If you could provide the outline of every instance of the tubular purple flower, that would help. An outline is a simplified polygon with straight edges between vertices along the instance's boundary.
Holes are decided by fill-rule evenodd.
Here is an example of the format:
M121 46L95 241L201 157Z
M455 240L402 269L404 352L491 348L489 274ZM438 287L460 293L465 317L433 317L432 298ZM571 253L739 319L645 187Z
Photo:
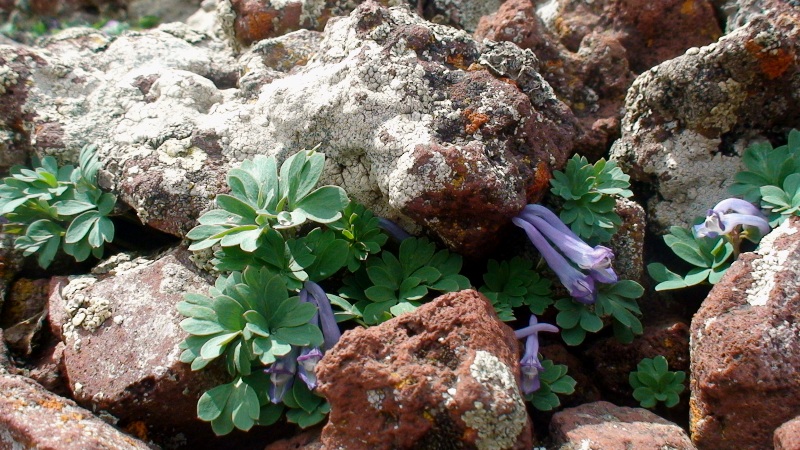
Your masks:
M297 357L298 369L298 374L301 379L307 386L310 390L314 390L317 385L317 379L315 373L315 368L317 364L321 359L323 355L321 351L318 347L304 347L301 351L300 356Z
M397 241L402 241L408 238L412 236L398 225L394 222L388 219L384 218L378 218L378 223L379 227L385 231L393 238Z
M539 324L535 315L531 315L529 322L529 326L515 331L515 336L519 339L526 339L524 354L520 362L520 366L522 375L522 390L525 395L529 395L539 389L540 385L539 374L543 369L538 357L539 342L538 337L538 332L558 332L559 330L556 326L543 323Z
M770 231L770 227L766 217L757 207L747 201L735 198L729 198L720 202L712 209L708 210L706 218L703 224L694 226L693 229L696 236L714 238L723 234L728 234L733 231L736 227L741 225L745 230L754 228L759 230L760 235L765 235Z
M568 291L573 298L581 303L590 304L594 303L596 299L596 294L594 284L594 279L590 276L581 272L567 261L565 257L555 250L552 246L537 229L534 225L519 217L515 217L511 221L525 231L531 241Z
M329 300L323 289L317 284L311 281L305 281L303 290L307 291L318 310L318 317L324 339L324 349L329 350L337 343L341 336L341 332L338 326Z
M525 207L519 216L533 225L568 258L576 264L579 268L590 271L595 280L604 283L617 283L617 277L612 268L612 263L614 256L612 250L606 247L598 245L594 247L590 246L579 237L550 210L538 204L532 204Z
M297 370L297 358L298 352L295 346L289 353L277 359L270 367L264 370L264 372L270 374L270 379L271 383L267 393L271 402L276 404L281 402L286 393L290 390L293 384L294 377Z

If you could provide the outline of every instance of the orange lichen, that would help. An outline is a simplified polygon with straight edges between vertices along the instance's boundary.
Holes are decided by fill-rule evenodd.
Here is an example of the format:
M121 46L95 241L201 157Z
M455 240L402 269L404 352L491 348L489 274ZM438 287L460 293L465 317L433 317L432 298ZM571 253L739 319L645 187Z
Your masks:
M695 0L685 0L682 4L680 10L681 14L688 15L694 14L696 8L695 7Z
M48 400L43 400L36 402L42 407L48 409L52 409L59 410L63 409L66 405L62 402L54 399L46 399Z
M465 128L465 132L471 135L478 131L479 128L489 120L489 117L485 114L477 112L471 109L467 109L464 114L468 122Z
M467 70L468 66L465 61L464 54L456 54L454 55L450 55L445 58L446 63L450 64L462 70Z
M529 187L527 194L527 198L530 200L538 200L548 188L551 177L551 174L547 163L543 161L539 161L534 172L533 182Z
M477 431L472 428L467 427L461 437L461 441L470 443L474 442L478 439L479 435L478 435Z
M128 433L135 436L140 439L144 441L148 441L148 433L146 424L142 421L134 421L123 428Z
M764 47L753 41L748 41L745 45L745 49L758 60L761 71L766 75L768 79L775 79L784 74L795 61L795 54L782 48L767 50Z

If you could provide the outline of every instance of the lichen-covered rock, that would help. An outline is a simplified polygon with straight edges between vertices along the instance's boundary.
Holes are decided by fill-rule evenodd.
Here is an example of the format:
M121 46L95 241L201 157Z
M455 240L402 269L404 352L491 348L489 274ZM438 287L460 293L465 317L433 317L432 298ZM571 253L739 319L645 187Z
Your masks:
M793 450L800 449L800 416L799 416L785 423L775 430L774 437L774 450Z
M622 224L612 238L609 244L614 252L614 268L620 279L634 280L642 284L644 272L644 245L647 222L644 208L634 200L621 198L616 199L615 210L622 220Z
M191 440L194 431L208 433L208 425L196 420L196 402L204 391L228 381L219 371L210 370L194 372L178 358L182 351L178 345L187 335L178 325L183 318L174 308L186 292L206 292L210 283L196 273L187 251L178 248L154 260L140 258L120 264L104 277L82 276L73 278L70 283L51 293L51 309L66 308L67 312L61 324L65 343L64 356L65 372L73 398L79 403L95 411L104 411L120 419L121 427L136 424L147 432L171 437L181 432Z
M235 162L259 154L276 155L280 161L299 150L320 145L330 160L322 181L339 185L380 215L408 217L428 229L452 248L473 255L487 250L501 228L527 203L538 200L546 190L551 169L562 166L573 145L575 119L537 72L536 56L511 44L478 43L460 30L428 23L404 8L385 8L368 1L347 17L329 22L317 54L304 66L286 73L275 69L239 89L237 83L246 64L267 64L270 58L238 60L224 42L174 23L154 31L126 33L114 40L93 30L71 30L50 39L34 58L24 58L16 48L3 50L19 57L23 68L31 73L22 110L34 112L21 120L36 151L72 161L85 143L95 143L104 166L100 185L117 192L147 224L182 237L216 193L224 191L224 172Z
M688 48L712 43L721 34L710 2L703 0L673 0L641 3L637 1L603 0L590 2L566 0L538 3L531 0L510 0L503 3L497 13L483 18L475 34L480 38L513 42L521 47L532 49L542 63L541 74L553 87L558 97L571 107L579 121L581 130L576 147L577 152L598 158L604 155L612 141L618 137L625 94L635 75L663 61L682 54ZM663 28L667 22L674 32L664 33Z
M796 94L800 89L800 29L796 25L800 10L784 3L779 14L754 16L747 25L737 29L710 46L691 49L684 55L656 66L636 79L628 93L621 139L615 142L611 154L635 180L652 183L657 193L649 205L651 225L659 231L673 225L685 225L724 198L736 172L741 168L740 157L748 140L758 133L781 133L800 124L800 98Z
M11 166L25 163L31 148L30 131L25 125L33 119L33 112L25 107L31 82L31 72L38 69L45 62L36 53L19 46L0 46L0 171L6 173Z
M639 408L620 407L603 401L566 409L554 415L550 425L550 431L555 447L560 450L661 450L665 449L686 450L694 450L695 448L685 431L678 426L645 409Z
M693 319L691 330L691 437L698 447L711 449L724 448L759 449L771 447L775 429L800 414L800 295L797 289L800 284L800 218L793 217L767 235L755 252L742 254L712 290Z
M91 412L76 405L74 401L53 394L26 377L0 374L0 447L10 449L71 450L127 450L152 448L136 438L125 434L95 416Z
M3 331L4 330L0 329L0 374L6 374L10 372L14 372L15 369L13 365L8 356L8 350L3 337Z
M518 371L518 345L511 329L498 320L490 303L479 293L469 290L444 295L410 313L401 316L374 327L347 331L336 346L324 356L316 371L320 384L319 389L331 404L330 420L321 434L325 448L416 449L451 448L478 449L527 449L531 447L530 425L523 400L517 385Z

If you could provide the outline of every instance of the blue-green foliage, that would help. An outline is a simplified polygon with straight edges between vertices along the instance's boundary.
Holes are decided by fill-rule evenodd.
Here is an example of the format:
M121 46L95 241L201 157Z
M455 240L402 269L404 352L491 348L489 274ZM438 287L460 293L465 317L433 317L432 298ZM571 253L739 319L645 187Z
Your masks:
M679 394L685 389L684 382L686 375L684 371L669 371L667 359L660 355L653 358L644 358L637 366L637 371L630 372L629 377L630 386L634 388L633 395L643 408L654 408L658 402L663 402L667 408L674 406L679 402Z
M563 199L564 203L560 215L563 222L569 225L574 232L589 243L594 244L610 240L621 224L621 219L614 211L616 197L628 198L633 195L629 188L629 176L623 173L614 161L608 161L601 159L592 166L585 157L575 155L568 162L564 172L555 171L551 183L551 193Z
M559 395L569 395L575 392L576 381L570 376L566 374L568 369L566 365L556 365L550 360L545 359L540 361L544 370L539 372L540 385L539 389L526 396L526 400L530 402L535 408L541 411L550 411L561 405Z
M531 261L520 257L515 257L508 261L501 261L489 260L487 267L487 271L483 278L485 284L478 290L493 302L492 303L501 320L506 321L516 320L512 309L527 306L530 313L541 315L553 302L550 286L552 282L541 277L533 270Z
M22 250L24 255L38 254L37 261L44 269L50 265L60 248L80 262L92 256L99 257L103 256L104 244L113 240L115 227L109 217L116 203L116 196L104 192L97 186L97 174L100 164L96 156L94 146L84 146L79 155L79 167L67 166L59 167L55 159L49 155L32 169L16 166L11 169L11 176L3 179L0 189L0 213L10 221L5 227L5 232L18 235L14 243L15 248Z
M690 229L674 226L670 228L670 233L664 236L664 241L679 258L696 267L689 270L685 276L674 273L661 263L652 263L647 266L648 272L653 279L660 283L655 287L656 291L684 288L706 282L716 284L722 277L732 262L734 251L733 245L726 236L719 236L715 238L701 237L696 237Z

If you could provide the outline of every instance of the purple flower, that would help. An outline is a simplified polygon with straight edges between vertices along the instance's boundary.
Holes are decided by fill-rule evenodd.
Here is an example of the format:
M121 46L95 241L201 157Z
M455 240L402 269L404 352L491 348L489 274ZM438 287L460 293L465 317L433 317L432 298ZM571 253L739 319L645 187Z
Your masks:
M766 234L770 231L770 227L766 217L757 207L747 201L735 198L730 198L720 202L712 209L708 210L706 219L703 224L693 226L695 236L704 237L715 238L720 235L729 234L738 226L742 226L746 232L756 228L762 236Z
M318 284L307 280L304 284L304 288L301 292L301 301L303 298L303 291L306 291L311 301L318 307L318 314L311 319L311 323L320 325L324 339L324 349L329 350L337 343L341 336L341 332L336 321L330 302L325 292Z
M269 374L271 383L268 392L269 397L271 402L276 404L281 402L286 393L291 389L297 368L297 360L298 350L294 346L289 353L279 358L268 368L263 371Z
M391 237L397 241L402 241L408 238L412 236L398 225L394 222L388 219L384 218L378 218L378 223L379 227L389 234Z
M314 390L317 385L317 379L315 373L315 368L317 364L322 358L323 354L318 347L304 347L301 351L300 356L297 357L298 369L298 374L301 379L307 386L310 390Z
M559 330L556 326L549 324L539 323L535 315L531 315L529 326L515 331L515 335L517 339L526 339L524 354L520 362L520 366L522 375L522 390L525 395L529 395L539 389L540 385L539 374L543 369L538 357L539 342L538 337L538 332L558 332Z
M321 328L324 340L323 345L324 350L328 350L336 344L341 336L330 302L325 292L318 284L307 280L299 294L301 302L311 302L317 306L317 312L309 322ZM323 356L323 351L318 347L303 347L296 361L299 366L297 373L311 391L318 385L314 369Z
M533 204L526 206L518 216L532 224L570 260L581 269L588 270L591 276L597 281L604 283L615 283L618 279L613 270L612 263L614 256L612 250L606 247L598 245L593 248L582 240L553 213L548 209L540 205Z

